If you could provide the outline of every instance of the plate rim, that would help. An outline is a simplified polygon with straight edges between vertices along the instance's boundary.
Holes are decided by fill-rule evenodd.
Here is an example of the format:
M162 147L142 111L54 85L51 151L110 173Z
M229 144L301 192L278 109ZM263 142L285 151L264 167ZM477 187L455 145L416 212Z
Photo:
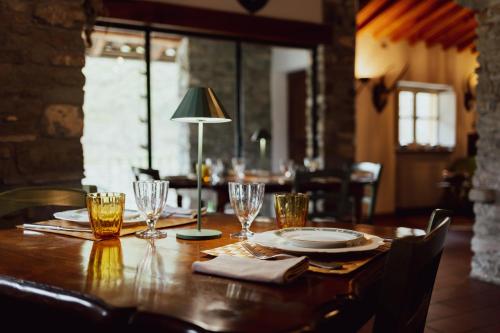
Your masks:
M335 228L321 227L291 227L275 230L274 233L276 236L287 239L287 240L292 242L311 243L318 245L323 244L344 244L358 241L364 237L364 233L354 230L342 228L338 228L334 227ZM319 231L336 232L356 234L359 236L352 239L346 240L330 241L312 240L296 239L292 239L284 235L285 232L303 231L301 230L314 231ZM284 233L281 235L278 233Z
M54 211L53 216L55 219L67 221L78 223L90 223L90 221L85 221L81 220L64 218L59 215L61 214L65 214L67 213L80 211L85 209L86 210L88 208L80 208L76 209L72 209L63 211L55 212ZM130 220L123 220L123 223L135 223L142 222L146 221L142 217L140 213L139 214L139 216L134 218ZM130 210L132 209L124 209L126 210ZM135 210L131 211L135 211L140 212L136 210Z
M279 244L269 244L265 242L259 241L258 238L256 242L254 237L260 237L257 235L267 234L272 234L275 230L271 230L260 233L256 233L249 241L265 247L271 248L294 253L307 253L305 254L322 253L334 254L338 253L359 252L370 251L375 249L384 244L383 238L378 236L361 232L367 240L371 240L371 244L367 244L359 246L350 247L334 248L311 248L294 246L293 244L285 245L288 248L285 248Z

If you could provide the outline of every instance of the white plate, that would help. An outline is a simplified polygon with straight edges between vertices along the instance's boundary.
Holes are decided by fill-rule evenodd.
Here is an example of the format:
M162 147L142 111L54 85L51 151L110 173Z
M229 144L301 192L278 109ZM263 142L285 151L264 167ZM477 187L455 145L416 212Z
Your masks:
M288 241L287 239L277 236L273 230L261 233L256 233L253 237L249 239L252 242L262 246L276 249L289 252L300 253L336 253L359 252L373 250L377 248L384 243L383 239L376 236L363 233L366 243L357 246L338 248L309 248L296 246Z
M64 211L54 213L54 218L58 219L75 222L80 223L89 223L88 211L85 207L81 209ZM125 209L124 216L124 223L131 223L140 222L144 221L139 212L134 210Z
M287 228L274 231L274 234L279 237L284 238L290 243L296 246L308 248L332 248L351 247L359 245L364 241L364 234L353 230L336 228L325 228L305 227L303 228Z

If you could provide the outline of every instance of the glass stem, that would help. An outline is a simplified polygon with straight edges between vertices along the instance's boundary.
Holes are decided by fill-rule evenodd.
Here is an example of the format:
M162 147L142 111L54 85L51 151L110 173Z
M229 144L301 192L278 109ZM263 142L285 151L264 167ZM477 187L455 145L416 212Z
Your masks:
M150 218L146 219L147 227L148 227L148 231L151 232L151 233L155 231L156 219L148 219Z

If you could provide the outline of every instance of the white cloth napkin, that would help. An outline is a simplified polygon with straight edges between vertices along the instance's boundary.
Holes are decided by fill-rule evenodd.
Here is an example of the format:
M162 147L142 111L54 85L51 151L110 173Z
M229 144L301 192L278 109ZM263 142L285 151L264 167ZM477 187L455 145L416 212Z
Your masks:
M192 209L179 207L175 207L168 205L167 205L163 211L162 216L163 217L173 216L176 217L188 217L193 218L197 217L197 209ZM206 214L207 209L206 207L202 207L202 215Z
M308 267L308 258L303 256L295 258L279 260L263 260L225 255L221 255L211 260L202 262L198 261L193 263L192 268L194 272L220 276L229 278L260 282L283 284L291 281L307 271Z

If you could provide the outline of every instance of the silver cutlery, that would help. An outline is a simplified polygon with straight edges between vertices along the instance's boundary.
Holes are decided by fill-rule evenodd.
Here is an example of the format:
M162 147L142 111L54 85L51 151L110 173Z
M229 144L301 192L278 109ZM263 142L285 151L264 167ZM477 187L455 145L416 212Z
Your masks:
M297 256L282 253L273 255L266 255L259 252L251 245L247 242L242 242L242 247L246 250L257 259L262 260L278 259L281 258L283 259L288 258L297 258ZM327 269L341 269L343 265L338 262L325 262L314 260L309 259L309 264L316 267Z
M92 233L92 229L81 228L65 227L48 225L32 224L23 224L23 228L25 229L37 231L64 231L79 232Z

